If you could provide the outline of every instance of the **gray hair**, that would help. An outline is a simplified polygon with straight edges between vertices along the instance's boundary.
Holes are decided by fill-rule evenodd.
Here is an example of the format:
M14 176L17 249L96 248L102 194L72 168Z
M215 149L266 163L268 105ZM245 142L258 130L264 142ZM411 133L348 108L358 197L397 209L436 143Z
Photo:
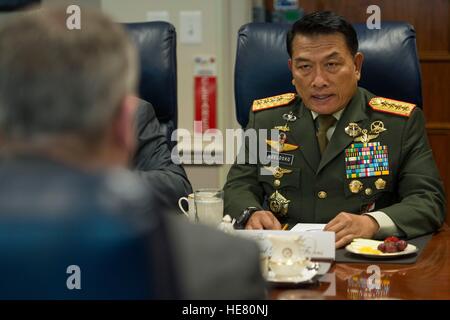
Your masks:
M64 133L92 136L104 130L117 111L121 101L127 95L136 92L138 64L136 51L122 27L101 13L93 10L83 9L81 13L81 30L69 30L66 25L67 14L62 8L39 10L28 13L12 20L0 29L0 130L6 137L26 140Z

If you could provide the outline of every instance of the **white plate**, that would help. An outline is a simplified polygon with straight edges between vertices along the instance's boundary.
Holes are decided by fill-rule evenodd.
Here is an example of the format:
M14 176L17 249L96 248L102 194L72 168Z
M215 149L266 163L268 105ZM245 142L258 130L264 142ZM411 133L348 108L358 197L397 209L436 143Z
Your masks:
M268 273L266 279L269 282L277 284L298 284L307 282L311 280L318 272L319 268L319 264L315 263L311 263L311 266L308 268L304 268L301 272L300 270L299 275L295 276L276 276L274 272L270 271Z
M383 241L379 241L367 239L355 239L351 244L347 245L345 249L350 252L359 255L372 258L384 258L395 257L413 254L418 251L417 247L409 243L405 249L405 250L399 252L391 253L381 253L379 254L363 252L365 253L360 252L360 247L369 247L376 250L379 244L383 243Z

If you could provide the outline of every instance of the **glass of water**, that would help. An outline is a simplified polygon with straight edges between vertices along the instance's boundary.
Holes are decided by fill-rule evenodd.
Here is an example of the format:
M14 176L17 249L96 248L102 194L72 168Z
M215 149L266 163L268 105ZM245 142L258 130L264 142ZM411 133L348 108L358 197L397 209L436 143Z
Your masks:
M196 210L196 221L213 227L217 227L221 222L223 217L224 205L224 201L223 190L219 189L207 188L199 189L194 192L194 199Z

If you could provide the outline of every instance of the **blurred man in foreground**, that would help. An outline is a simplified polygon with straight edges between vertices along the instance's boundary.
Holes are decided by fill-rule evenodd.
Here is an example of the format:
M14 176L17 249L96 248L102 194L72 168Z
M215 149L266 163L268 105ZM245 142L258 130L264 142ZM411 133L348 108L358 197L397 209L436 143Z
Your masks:
M81 30L67 30L65 9L32 12L11 21L0 30L0 126L3 145L0 163L0 257L0 298L9 299L143 299L154 298L227 299L264 298L264 288L259 269L259 254L256 245L198 226L194 226L161 213L165 209L153 206L145 189L126 168L135 152L135 130L134 123L137 101L134 96L137 80L137 60L136 53L121 27L99 12L82 10Z

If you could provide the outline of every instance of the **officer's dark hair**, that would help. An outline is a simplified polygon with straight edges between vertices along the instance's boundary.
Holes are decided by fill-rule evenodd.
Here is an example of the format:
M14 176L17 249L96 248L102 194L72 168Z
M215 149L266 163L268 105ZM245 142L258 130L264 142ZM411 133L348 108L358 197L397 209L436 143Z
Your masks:
M307 36L324 35L339 33L343 34L348 48L351 54L354 55L358 52L358 41L356 32L352 25L349 23L341 16L329 11L319 11L307 15L295 22L287 33L286 42L287 51L290 57L292 57L292 44L293 40L296 35L303 35Z

